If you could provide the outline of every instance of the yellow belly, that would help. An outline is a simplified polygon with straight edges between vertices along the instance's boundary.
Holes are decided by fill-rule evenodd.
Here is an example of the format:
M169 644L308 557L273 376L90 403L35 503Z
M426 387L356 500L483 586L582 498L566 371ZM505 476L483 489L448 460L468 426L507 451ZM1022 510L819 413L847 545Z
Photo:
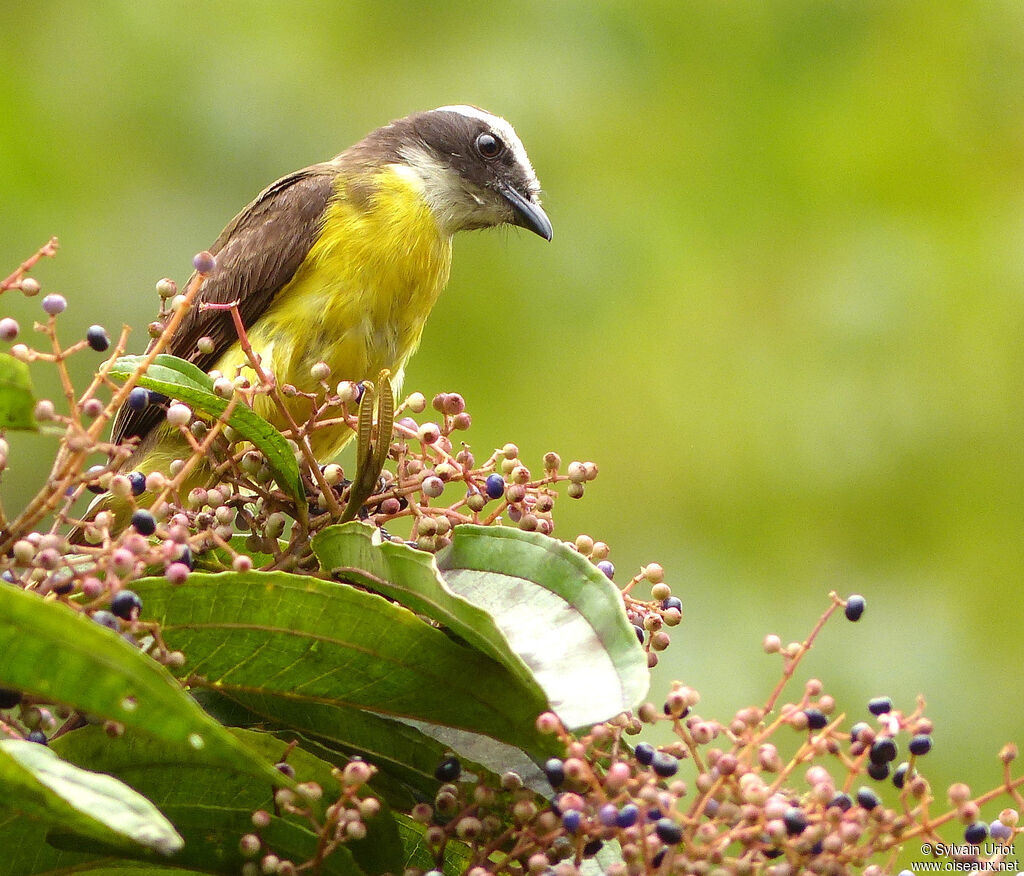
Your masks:
M346 195L343 182L327 211L322 233L291 281L278 294L269 310L248 331L248 337L264 368L275 375L279 383L290 383L306 393L320 389L310 372L313 365L322 361L331 367L330 381L376 379L382 369L390 370L399 384L406 362L418 346L426 319L450 275L451 237L441 233L414 177L387 168L372 180L374 193L368 203L354 204ZM324 461L339 450L353 433L343 427L316 431L312 437L313 452ZM237 344L222 356L215 368L232 377L239 368L251 375L242 351ZM267 396L261 396L256 411L283 431L287 425ZM300 423L307 419L311 409L306 399L290 399L291 415Z

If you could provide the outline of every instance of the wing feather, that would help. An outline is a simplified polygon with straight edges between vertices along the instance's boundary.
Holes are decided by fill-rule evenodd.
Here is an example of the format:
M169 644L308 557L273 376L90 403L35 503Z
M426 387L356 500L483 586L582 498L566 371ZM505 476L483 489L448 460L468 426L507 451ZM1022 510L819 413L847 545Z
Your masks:
M252 326L271 304L277 294L291 279L318 237L327 205L333 195L337 166L324 162L287 175L271 184L229 223L209 250L217 259L217 268L204 282L192 306L166 348L168 353L193 362L205 372L238 340L230 311L200 310L198 302L228 303L237 300L244 325ZM117 444L131 437L144 438L163 417L159 406L151 405L141 411L134 411L123 405L115 418L111 439ZM197 343L204 336L213 338L214 350L205 354L198 352Z

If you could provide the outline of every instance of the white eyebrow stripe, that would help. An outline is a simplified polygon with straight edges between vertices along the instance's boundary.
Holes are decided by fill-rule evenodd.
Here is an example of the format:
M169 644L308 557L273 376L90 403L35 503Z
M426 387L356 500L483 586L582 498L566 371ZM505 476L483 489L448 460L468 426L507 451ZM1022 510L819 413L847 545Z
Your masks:
M536 175L522 142L510 123L502 118L479 108L467 105L450 105L437 108L433 112L451 112L481 121L500 137L512 151L515 160L525 171L533 195L538 194L540 187Z

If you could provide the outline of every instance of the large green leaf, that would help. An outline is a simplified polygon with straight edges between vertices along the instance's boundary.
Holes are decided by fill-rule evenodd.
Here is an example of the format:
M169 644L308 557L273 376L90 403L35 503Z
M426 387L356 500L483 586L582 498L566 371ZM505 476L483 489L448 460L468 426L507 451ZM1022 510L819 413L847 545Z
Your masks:
M537 733L533 719L547 704L492 658L459 644L399 605L347 585L281 572L192 574L186 587L174 587L162 578L144 579L133 585L145 602L144 617L158 622L168 646L184 651L189 660L183 670L192 686L210 686L229 696L242 696L262 714L285 726L308 708L360 709L380 715L409 718L484 734L531 752L549 750L552 740Z
M34 430L38 428L34 418L35 400L27 364L16 359L8 354L0 354L0 429Z
M87 727L55 740L54 747L68 760L91 764L119 777L147 796L165 812L185 840L184 849L160 863L212 873L237 874L246 860L239 851L240 836L254 831L250 815L259 808L271 814L270 825L259 832L271 852L300 864L315 856L318 837L304 818L274 814L272 786L216 765L176 761L161 745L132 732L117 740L108 739L100 728ZM23 821L0 823L0 844L14 852L0 858L0 875L8 876L88 870L88 862L108 866L114 850L78 843L68 836L60 837ZM375 818L367 821L368 835L360 842L347 844L324 860L320 873L344 876L401 872L402 848L398 826L386 808ZM296 748L287 755L299 781L316 781L323 790L319 811L338 797L339 787L330 765ZM268 733L236 731L244 743L270 761L280 759L288 746Z
M45 745L21 740L2 740L0 744L0 782L5 790L0 800L0 809L16 812L57 828L116 846L129 846L134 844L166 854L178 852L184 843L171 824L146 798L111 776L79 768L63 760Z
M454 528L452 544L435 557L400 544L382 542L376 529L365 524L354 523L326 528L314 538L313 547L323 567L335 576L373 589L440 623L478 649L503 664L532 690L542 689L552 708L570 728L602 721L634 706L647 693L649 678L646 657L628 621L619 590L590 562L555 538L510 528L461 525Z
M280 774L202 711L167 670L112 631L64 605L11 586L0 586L0 686L25 691L44 700L67 704L86 714L114 720L161 741L169 752L221 764L264 779L286 784Z
M173 356L163 354L157 356L154 361L137 381L140 386L179 400L212 417L219 417L228 406L228 401L213 392L213 382L210 377L193 364ZM244 403L238 402L226 422L242 437L260 450L278 485L304 507L305 498L298 466L293 453L287 442L276 428L258 416ZM127 380L144 363L146 356L123 356L116 361L109 372L113 379Z

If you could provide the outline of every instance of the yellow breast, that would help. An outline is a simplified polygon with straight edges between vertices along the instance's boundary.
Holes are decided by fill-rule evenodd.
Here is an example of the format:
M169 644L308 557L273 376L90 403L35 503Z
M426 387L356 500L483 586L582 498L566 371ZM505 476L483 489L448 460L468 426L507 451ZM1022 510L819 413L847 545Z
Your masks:
M448 279L451 261L451 236L442 234L423 196L419 179L406 168L392 166L376 173L370 180L359 180L363 195L357 200L349 196L347 182L339 177L335 195L326 212L321 234L291 281L278 293L272 306L249 330L249 339L265 366L282 383L289 383L306 392L319 389L309 370L316 362L326 362L331 367L331 381L376 379L381 369L389 369L399 385L405 364L418 345L426 319ZM352 434L346 429L319 431L314 437L313 450L321 459L333 455ZM246 360L237 344L218 361L216 368L231 376ZM286 427L267 398L256 410L279 428ZM309 405L303 398L290 402L293 416L301 422L309 416Z

